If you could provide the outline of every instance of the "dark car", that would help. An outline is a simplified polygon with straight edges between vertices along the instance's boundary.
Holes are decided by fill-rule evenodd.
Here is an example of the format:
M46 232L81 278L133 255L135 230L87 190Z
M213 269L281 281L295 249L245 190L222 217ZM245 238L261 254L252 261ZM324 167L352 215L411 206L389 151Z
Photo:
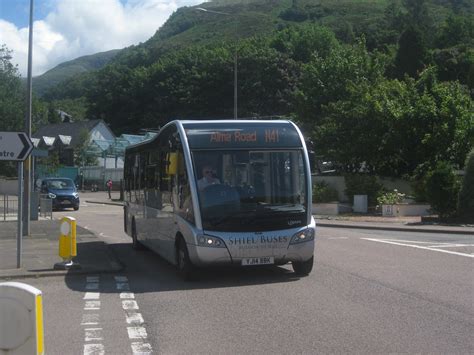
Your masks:
M79 209L80 202L79 195L77 191L76 186L72 180L68 178L44 178L41 183L41 193L46 195L52 199L53 205L53 209L61 209L71 207L75 210Z

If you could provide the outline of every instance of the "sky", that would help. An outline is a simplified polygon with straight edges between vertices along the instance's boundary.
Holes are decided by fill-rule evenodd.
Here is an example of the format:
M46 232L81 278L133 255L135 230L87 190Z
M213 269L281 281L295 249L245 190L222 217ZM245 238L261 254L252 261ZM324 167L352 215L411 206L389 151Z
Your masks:
M206 0L34 0L33 31L33 76L41 75L48 70L63 62L82 56L122 48L145 41L151 37L168 18L175 11L180 7L198 5ZM28 61L28 44L30 0L0 0L0 45L5 44L12 52L12 62L17 65L21 75L26 77Z

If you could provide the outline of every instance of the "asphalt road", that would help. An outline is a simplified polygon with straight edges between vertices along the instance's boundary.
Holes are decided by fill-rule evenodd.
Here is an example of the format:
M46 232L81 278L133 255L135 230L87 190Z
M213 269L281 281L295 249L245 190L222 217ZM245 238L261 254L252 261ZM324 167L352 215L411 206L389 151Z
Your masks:
M129 237L123 233L122 207L84 204L74 214L80 225L94 231L110 244L125 268L122 274L84 275L24 280L44 291L45 342L47 354L118 354L143 353L178 354L355 353L474 353L474 245L473 236L370 231L329 228L318 228L317 235L315 266L310 276L299 279L294 277L289 266L201 272L199 282L186 283L180 280L172 267L149 251L136 252L131 249Z

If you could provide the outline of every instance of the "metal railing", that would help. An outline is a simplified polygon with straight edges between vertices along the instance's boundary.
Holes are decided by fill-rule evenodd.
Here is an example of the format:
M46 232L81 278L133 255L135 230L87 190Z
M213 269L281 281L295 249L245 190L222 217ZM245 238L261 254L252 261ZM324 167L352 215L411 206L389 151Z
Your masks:
M51 199L45 195L40 195L39 202L39 216L41 217L48 218L52 219L52 199Z
M0 195L0 219L1 217L5 221L14 217L16 218L18 214L18 196L12 195L2 194L4 195Z
M16 195L0 194L0 221L16 220L18 216L18 196ZM52 200L46 196L41 195L38 201L39 213L40 217L48 218L52 219Z

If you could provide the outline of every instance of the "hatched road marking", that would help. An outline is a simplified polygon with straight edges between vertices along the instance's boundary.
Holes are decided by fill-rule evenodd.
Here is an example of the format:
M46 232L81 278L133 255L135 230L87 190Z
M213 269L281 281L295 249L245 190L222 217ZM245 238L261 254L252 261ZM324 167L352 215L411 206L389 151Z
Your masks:
M474 253L464 253L448 250L439 249L445 246L451 247L454 245L451 243L438 243L435 247L433 242L420 242L399 240L387 239L362 238L361 238L363 240L388 244L413 248L432 251L454 255L466 257L474 258ZM458 248L459 247L471 247L473 244L459 244ZM410 243L431 244L428 246L424 246L412 244Z

